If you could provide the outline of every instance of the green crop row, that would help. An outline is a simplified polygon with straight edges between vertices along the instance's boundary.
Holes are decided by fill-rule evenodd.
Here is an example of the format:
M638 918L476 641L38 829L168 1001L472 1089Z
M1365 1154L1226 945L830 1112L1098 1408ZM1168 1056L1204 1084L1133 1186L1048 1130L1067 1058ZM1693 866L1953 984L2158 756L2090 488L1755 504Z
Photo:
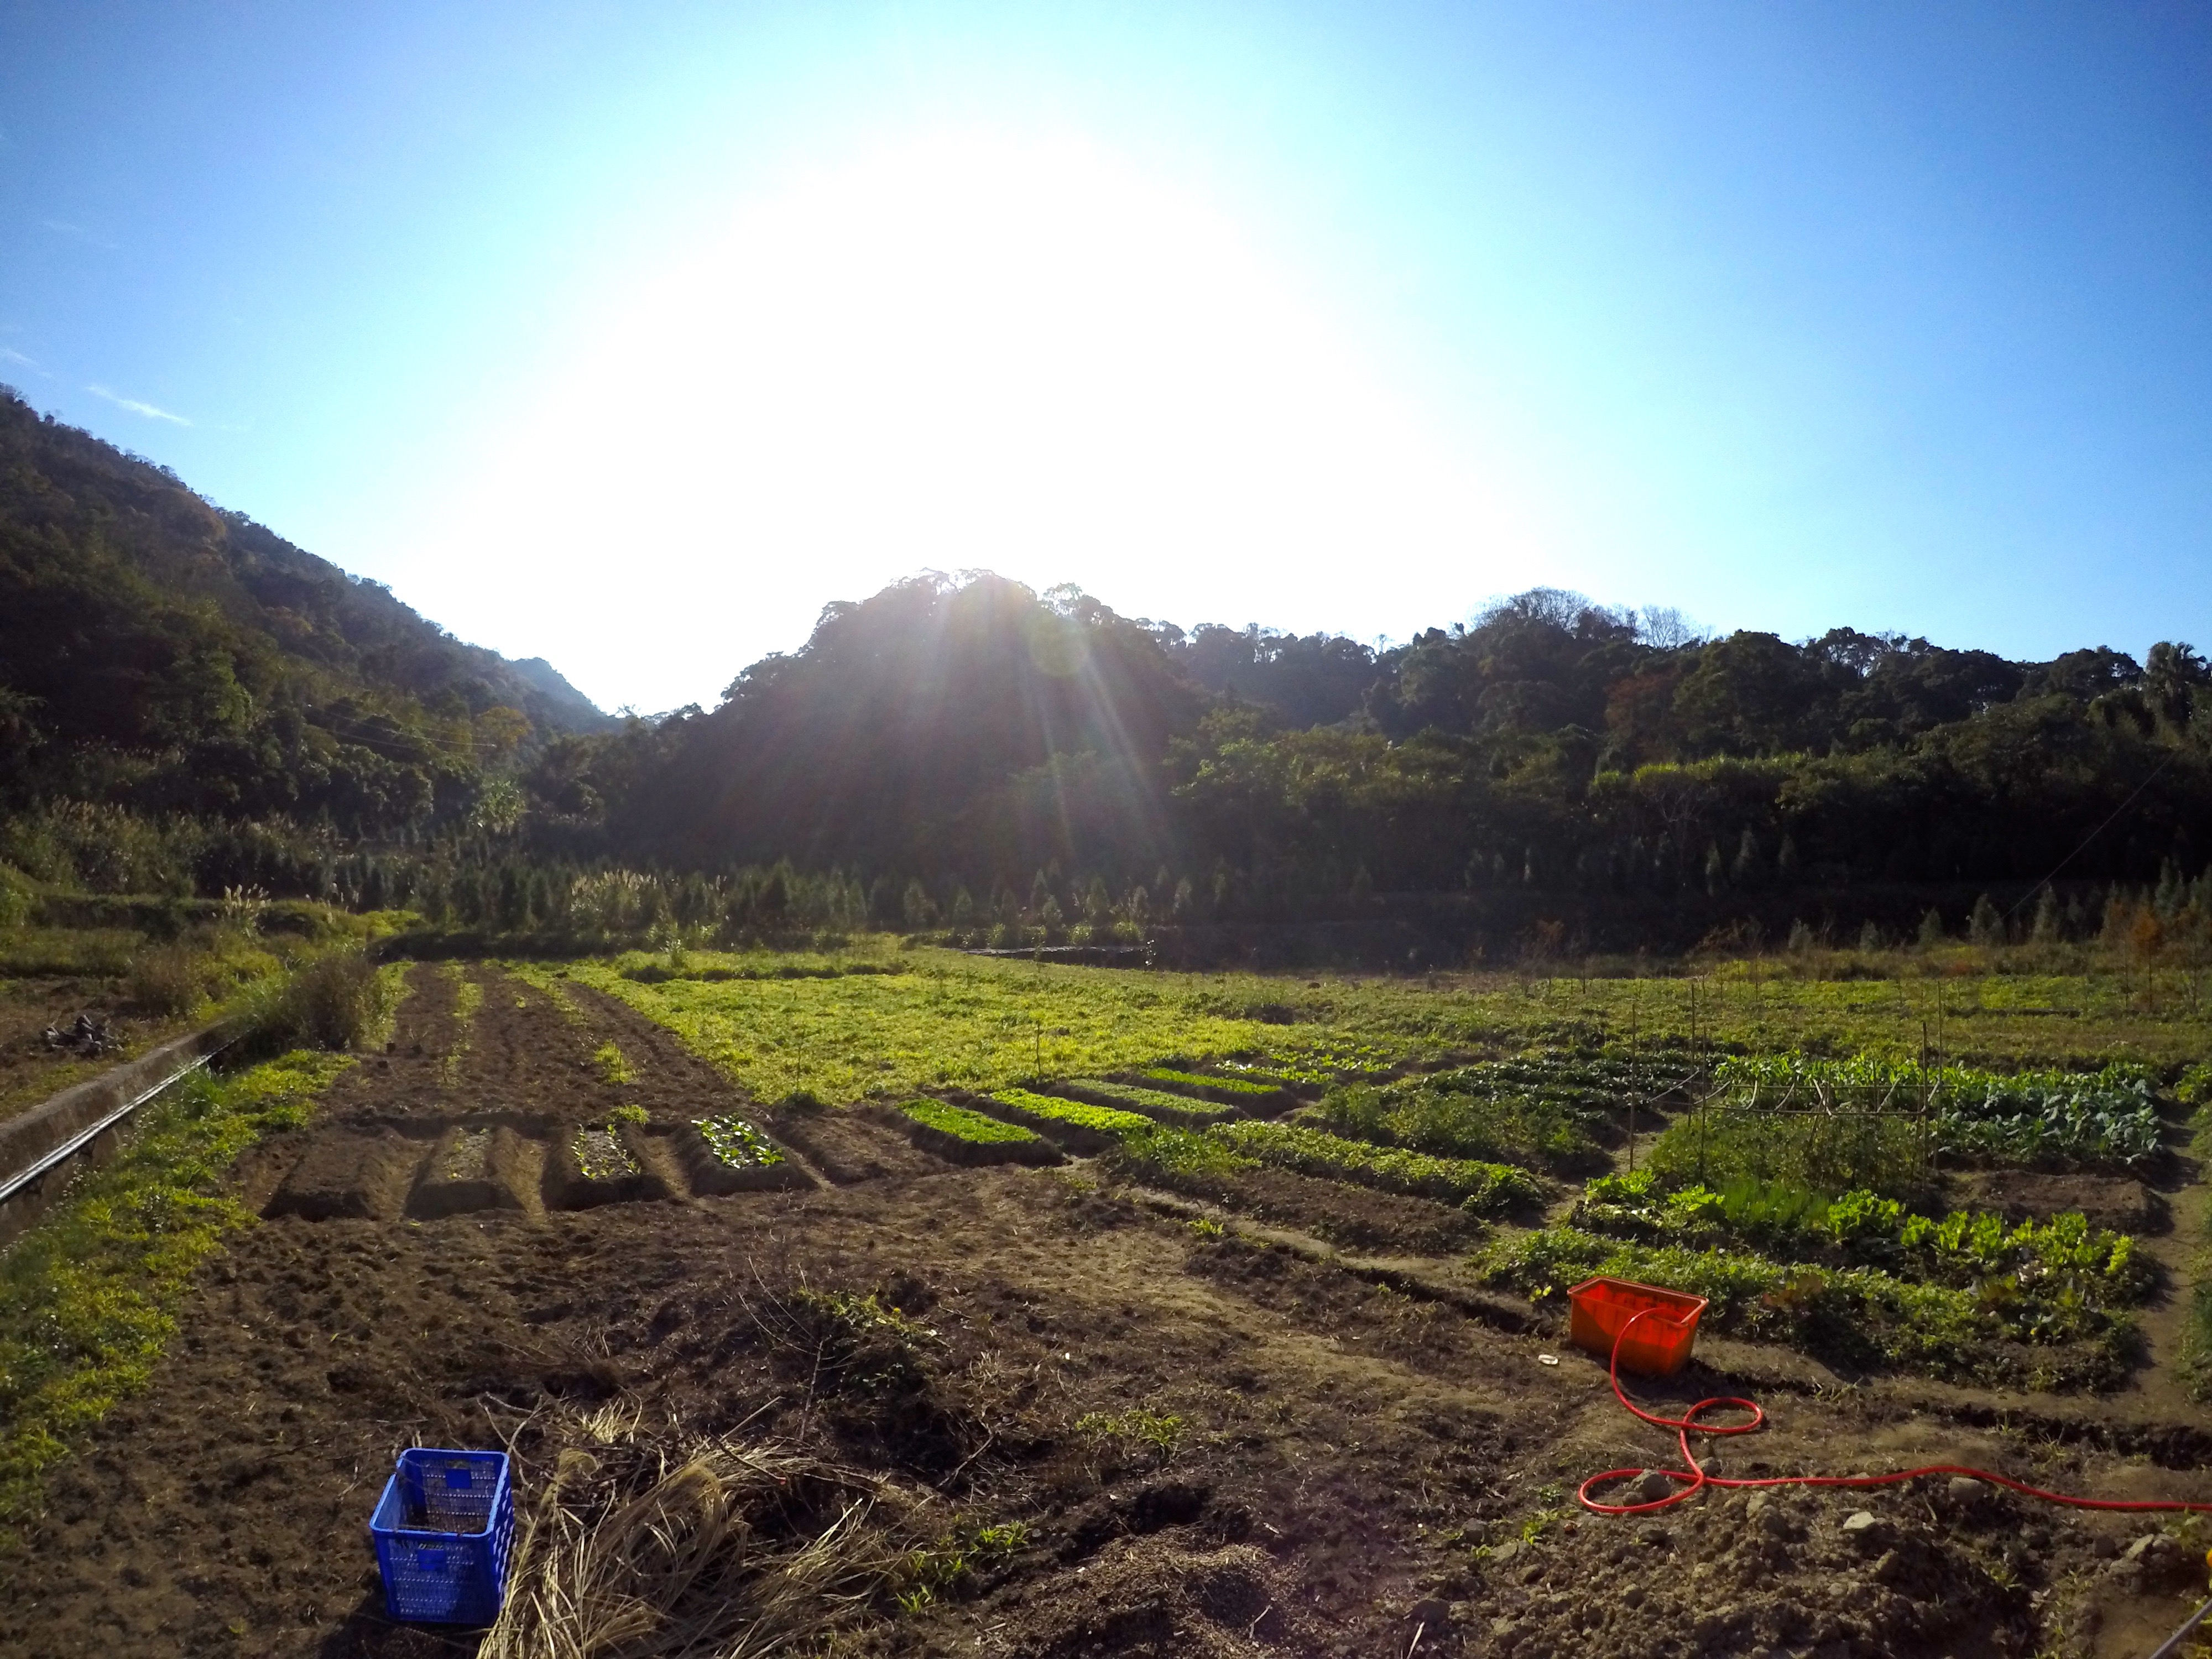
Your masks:
M1718 1190L1698 1184L1673 1188L1647 1170L1593 1180L1575 1211L1574 1224L1588 1231L1641 1241L1698 1246L1747 1243L1792 1260L1878 1267L1963 1289L2006 1277L2041 1299L2075 1298L2095 1309L2139 1304L2152 1287L2151 1269L2130 1236L2090 1228L2078 1212L2015 1224L1992 1212L1954 1212L1939 1218L1910 1212L1899 1201L1860 1189L1831 1200L1804 1189L1741 1180Z
M1833 1364L1860 1367L1891 1366L1945 1379L2051 1389L2111 1386L2124 1377L2135 1347L2132 1320L2064 1293L2041 1294L2002 1275L1969 1289L1926 1284L1869 1267L1837 1268L1780 1261L1744 1250L1623 1240L1565 1225L1531 1232L1491 1247L1479 1261L1486 1282L1513 1286L1542 1302L1561 1296L1582 1279L1600 1275L1660 1285L1711 1299L1705 1319L1714 1329L1788 1343Z
M1174 1088L1192 1091L1211 1090L1261 1101L1274 1098L1282 1093L1281 1084L1247 1077L1206 1075L1164 1066L1139 1067L1135 1074L1151 1081Z
M960 1140L978 1145L1008 1145L1034 1143L1039 1139L1032 1130L963 1107L923 1097L904 1103L898 1109L914 1121Z
M1300 1173L1461 1204L1478 1212L1492 1213L1541 1198L1546 1188L1540 1180L1510 1165L1381 1147L1294 1124L1244 1121L1218 1126L1206 1133L1238 1154Z
M1590 1160L1596 1144L1571 1111L1532 1097L1492 1097L1455 1091L1422 1079L1380 1087L1356 1084L1331 1089L1318 1106L1304 1114L1338 1135L1451 1158L1480 1158L1557 1169Z
M994 1091L989 1099L1015 1114L1018 1119L1030 1120L1041 1124L1062 1126L1111 1138L1144 1133L1156 1127L1153 1120L1135 1113L1069 1100L1018 1088L1009 1088Z
M1201 1125L1227 1118L1232 1108L1192 1097L1097 1079L1074 1079L1055 1087L1065 1087L1073 1094L1100 1104L1135 1112L1162 1121L1189 1125Z

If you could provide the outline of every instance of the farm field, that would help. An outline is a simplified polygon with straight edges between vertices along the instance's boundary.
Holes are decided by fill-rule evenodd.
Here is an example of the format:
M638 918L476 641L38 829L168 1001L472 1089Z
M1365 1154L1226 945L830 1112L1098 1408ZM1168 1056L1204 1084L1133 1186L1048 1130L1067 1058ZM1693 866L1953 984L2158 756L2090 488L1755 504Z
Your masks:
M1601 1362L1565 1344L1562 1291L1593 1270L1674 1284L1712 1298L1690 1368L1632 1389L1664 1412L1713 1394L1757 1396L1771 1416L1761 1434L1701 1443L1729 1476L1963 1464L2100 1498L2212 1498L2211 1440L2185 1356L2204 1209L2187 1123L2207 1030L2192 982L1945 975L1889 980L1188 975L1041 965L865 945L842 952L412 965L388 1048L327 1074L312 1115L245 1152L224 1184L246 1220L194 1268L146 1382L46 1462L0 1544L0 1654L449 1655L477 1639L386 1622L364 1523L396 1451L410 1444L512 1447L526 1516L563 1468L587 1520L589 1481L692 1456L720 1437L784 1473L740 1504L750 1563L678 1605L690 1618L717 1592L805 1613L804 1652L880 1655L2113 1655L2148 1653L2203 1595L2203 1522L2061 1509L1939 1478L1873 1492L1705 1492L1648 1517L1581 1512L1574 1489L1600 1469L1677 1466L1674 1439L1621 1410ZM1813 1091L1916 1067L1923 1042L1955 1084L1914 1139L1763 1129L1755 1088ZM484 1653L532 1651L522 1629L494 1633Z

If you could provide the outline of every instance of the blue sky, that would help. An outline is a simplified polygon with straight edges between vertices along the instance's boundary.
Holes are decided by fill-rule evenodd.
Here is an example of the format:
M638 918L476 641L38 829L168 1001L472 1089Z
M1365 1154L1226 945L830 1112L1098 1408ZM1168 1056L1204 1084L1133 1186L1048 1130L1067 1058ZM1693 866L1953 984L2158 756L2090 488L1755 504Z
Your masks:
M400 595L466 638L553 661L605 705L711 702L744 662L799 643L819 606L927 566L1076 582L1129 614L1403 636L1538 582L1798 637L1848 623L2032 656L2179 635L2212 644L2212 12L2178 6L1589 5L0 6L0 380Z

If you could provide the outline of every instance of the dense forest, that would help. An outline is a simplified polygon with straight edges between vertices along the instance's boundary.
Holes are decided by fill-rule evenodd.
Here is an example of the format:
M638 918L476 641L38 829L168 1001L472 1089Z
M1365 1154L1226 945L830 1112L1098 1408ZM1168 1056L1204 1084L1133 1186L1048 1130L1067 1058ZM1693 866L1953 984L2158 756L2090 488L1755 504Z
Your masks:
M356 580L239 514L218 510L165 471L47 417L0 389L0 856L48 881L121 890L252 884L291 890L363 845L414 842L471 820L518 821L521 801L507 773L554 737L612 725L544 661L514 662L454 640L374 583Z
M676 920L765 927L805 908L821 923L955 927L1006 941L1104 928L1355 919L1412 903L1468 915L1570 915L1591 938L1662 944L1764 919L1814 916L1828 930L1964 913L1984 890L2009 908L2056 871L2034 926L2090 932L2113 884L2140 888L2170 912L2197 902L2212 836L2212 672L2187 644L2160 643L2142 660L2099 645L2037 663L1844 628L1802 642L1751 631L1706 639L1670 613L1637 614L1538 589L1398 646L1126 618L1073 588L1040 593L987 574L925 574L825 610L805 646L745 667L714 708L609 721L542 663L515 664L456 641L390 597L193 495L175 478L9 400L0 412L0 857L41 882L112 888L253 882L507 929L564 920L642 883Z

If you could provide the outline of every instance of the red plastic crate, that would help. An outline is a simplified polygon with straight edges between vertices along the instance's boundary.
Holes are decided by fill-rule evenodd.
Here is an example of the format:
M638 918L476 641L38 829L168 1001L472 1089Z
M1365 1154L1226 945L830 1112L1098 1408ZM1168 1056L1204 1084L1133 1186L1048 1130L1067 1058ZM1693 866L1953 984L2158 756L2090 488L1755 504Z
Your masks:
M1618 1351L1619 1369L1644 1375L1663 1376L1676 1372L1691 1356L1699 1318L1708 1300L1665 1288L1599 1276L1576 1285L1568 1292L1571 1307L1570 1340L1603 1359L1612 1359L1620 1334L1633 1316L1650 1310L1650 1316L1638 1320Z

